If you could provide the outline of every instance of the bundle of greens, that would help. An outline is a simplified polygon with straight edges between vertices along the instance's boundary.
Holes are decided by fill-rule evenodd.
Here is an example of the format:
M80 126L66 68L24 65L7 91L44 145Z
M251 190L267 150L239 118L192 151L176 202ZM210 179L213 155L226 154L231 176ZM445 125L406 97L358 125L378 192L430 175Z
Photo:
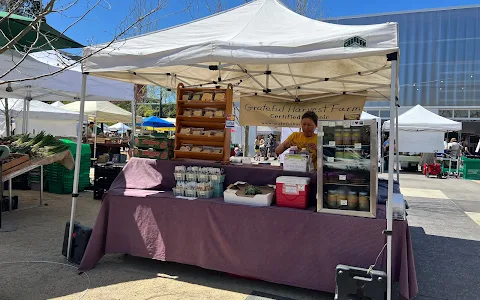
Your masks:
M248 185L245 189L245 195L250 195L254 196L262 193L260 188L256 186L250 185Z
M29 134L20 135L16 141L11 144L11 152L15 153L28 154L32 157L44 158L50 156L69 150L69 146L49 134L48 135L43 131L34 137L30 138Z

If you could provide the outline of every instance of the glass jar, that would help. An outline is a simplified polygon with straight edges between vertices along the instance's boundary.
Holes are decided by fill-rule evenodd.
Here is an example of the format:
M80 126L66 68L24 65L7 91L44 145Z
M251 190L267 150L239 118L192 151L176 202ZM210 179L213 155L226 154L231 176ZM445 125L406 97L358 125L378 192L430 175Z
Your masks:
M352 129L351 133L351 137L352 143L353 145L357 143L361 143L361 133L360 129Z
M344 129L343 132L343 145L352 145L351 129Z
M327 200L327 207L333 209L334 209L338 208L337 195L337 191L335 190L330 190L328 191Z
M368 211L370 210L370 206L368 194L367 192L360 192L359 195L358 199L359 203L359 209L362 211Z
M340 190L338 191L337 192L337 204L339 208L343 209L347 209L348 207L347 193L344 191Z
M342 145L343 139L343 130L341 129L335 129L334 134L334 138L336 146L337 145Z
M353 159L357 160L361 158L361 150L355 149L354 149L350 151L350 158Z
M357 193L354 191L350 191L348 194L348 199L347 197L348 203L348 209L352 210L356 210L358 206L359 199Z

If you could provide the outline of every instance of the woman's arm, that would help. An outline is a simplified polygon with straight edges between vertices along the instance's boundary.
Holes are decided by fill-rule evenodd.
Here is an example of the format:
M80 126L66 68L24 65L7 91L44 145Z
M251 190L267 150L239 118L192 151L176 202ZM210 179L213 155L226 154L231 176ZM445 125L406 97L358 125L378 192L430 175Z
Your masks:
M275 150L276 155L280 155L289 148L293 145L293 144L290 137L282 143L277 146Z

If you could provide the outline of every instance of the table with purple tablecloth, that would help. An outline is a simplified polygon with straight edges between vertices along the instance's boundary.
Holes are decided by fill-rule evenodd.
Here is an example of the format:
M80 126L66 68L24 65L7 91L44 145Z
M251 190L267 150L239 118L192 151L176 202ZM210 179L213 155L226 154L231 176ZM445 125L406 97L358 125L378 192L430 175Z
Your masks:
M133 158L116 179L105 196L87 249L79 269L83 271L92 269L106 253L122 253L165 261L182 263L277 283L330 292L335 291L335 268L339 263L367 268L374 262L386 242L382 231L386 228L385 205L378 205L376 219L317 213L313 208L304 210L276 207L254 207L225 203L222 198L189 200L175 198L170 190L175 184L172 171L176 165L213 165L212 163L195 161L162 161ZM414 297L418 290L408 221L393 221L392 277L399 282L401 295L408 299ZM316 174L284 173L281 168L266 166L230 166L223 166L226 174L226 185L238 181L247 181L256 185L273 184L278 176L285 175L312 176L312 183L316 183ZM386 257L385 252L376 268L385 268ZM311 203L315 202L315 196L312 192Z

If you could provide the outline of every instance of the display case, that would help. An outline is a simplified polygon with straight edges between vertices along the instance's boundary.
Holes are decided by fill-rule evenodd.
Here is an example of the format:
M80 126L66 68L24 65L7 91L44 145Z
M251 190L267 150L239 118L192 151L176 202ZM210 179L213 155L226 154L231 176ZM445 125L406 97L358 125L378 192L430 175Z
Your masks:
M325 121L319 122L318 133L318 179L317 212L376 218L376 211L378 180L378 148L377 125L376 120L350 120L346 121Z
M184 158L228 162L230 157L231 128L226 128L226 117L232 115L233 103L233 86L229 85L227 89L213 88L189 88L180 83L177 88L177 109L174 159L180 159Z

